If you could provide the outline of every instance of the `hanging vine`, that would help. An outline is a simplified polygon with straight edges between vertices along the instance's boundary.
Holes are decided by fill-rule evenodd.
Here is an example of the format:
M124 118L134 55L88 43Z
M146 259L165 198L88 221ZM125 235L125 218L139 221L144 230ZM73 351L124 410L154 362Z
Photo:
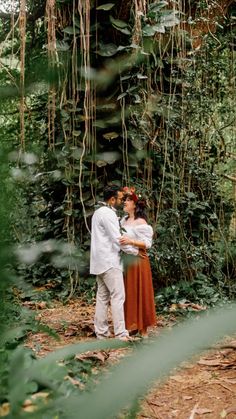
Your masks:
M47 0L46 7L47 34L48 40L48 52L49 66L51 71L55 71L56 59L57 54L56 49L56 15L55 0ZM49 149L53 150L55 146L55 128L56 106L56 89L54 85L49 86L48 99L48 137Z
M26 0L20 0L19 24L20 44L20 103L19 107L20 123L20 144L23 151L25 150L25 59L26 37Z
M84 91L83 107L84 115L84 132L82 142L82 151L80 159L79 184L80 201L82 205L85 224L89 232L90 231L87 223L86 212L83 197L83 159L86 152L90 153L93 144L92 135L93 130L92 126L94 110L93 97L91 86L90 76L88 77L90 69L90 1L88 0L84 1L78 0L78 10L80 18L81 41L80 42L81 60L81 64L82 74L84 74L84 78L80 81L84 83L85 86Z

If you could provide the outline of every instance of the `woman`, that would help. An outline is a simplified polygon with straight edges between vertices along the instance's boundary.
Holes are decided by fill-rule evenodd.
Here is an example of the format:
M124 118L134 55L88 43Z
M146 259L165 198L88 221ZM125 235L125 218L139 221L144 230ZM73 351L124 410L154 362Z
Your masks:
M125 269L124 279L126 298L124 307L125 313L126 328L132 333L139 332L143 337L147 337L147 327L156 324L156 318L152 277L149 259L146 250L151 247L152 242L153 230L151 226L147 224L145 210L146 205L145 201L137 196L132 189L124 188L126 193L124 203L124 210L128 215L121 220L121 225L123 229L124 233L120 240L121 247L125 252L130 254L128 258L129 261Z

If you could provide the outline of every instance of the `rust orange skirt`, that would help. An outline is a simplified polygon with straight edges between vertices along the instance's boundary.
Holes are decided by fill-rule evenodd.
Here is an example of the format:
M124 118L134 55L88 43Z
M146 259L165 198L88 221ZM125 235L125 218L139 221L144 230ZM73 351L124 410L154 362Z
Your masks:
M126 297L124 307L126 327L129 331L139 330L145 332L148 326L155 325L156 323L156 315L154 297L151 268L149 259L147 255L146 251L140 251L138 256L129 256L127 266L125 270L124 279Z

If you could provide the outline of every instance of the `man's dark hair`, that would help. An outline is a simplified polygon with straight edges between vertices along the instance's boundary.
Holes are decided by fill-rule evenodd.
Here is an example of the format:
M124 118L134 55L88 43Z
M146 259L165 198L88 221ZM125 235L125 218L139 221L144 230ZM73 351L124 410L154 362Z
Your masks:
M122 189L121 187L116 185L111 185L113 186L106 186L104 189L103 193L104 201L107 202L110 198L114 197L116 198L118 194L118 191L122 191Z

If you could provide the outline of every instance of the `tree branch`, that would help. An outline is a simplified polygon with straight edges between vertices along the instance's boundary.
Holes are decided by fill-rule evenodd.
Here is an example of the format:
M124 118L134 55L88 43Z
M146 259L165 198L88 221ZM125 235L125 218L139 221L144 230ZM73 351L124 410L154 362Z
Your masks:
M223 176L228 179L234 182L236 182L236 177L234 177L230 175L224 174Z

